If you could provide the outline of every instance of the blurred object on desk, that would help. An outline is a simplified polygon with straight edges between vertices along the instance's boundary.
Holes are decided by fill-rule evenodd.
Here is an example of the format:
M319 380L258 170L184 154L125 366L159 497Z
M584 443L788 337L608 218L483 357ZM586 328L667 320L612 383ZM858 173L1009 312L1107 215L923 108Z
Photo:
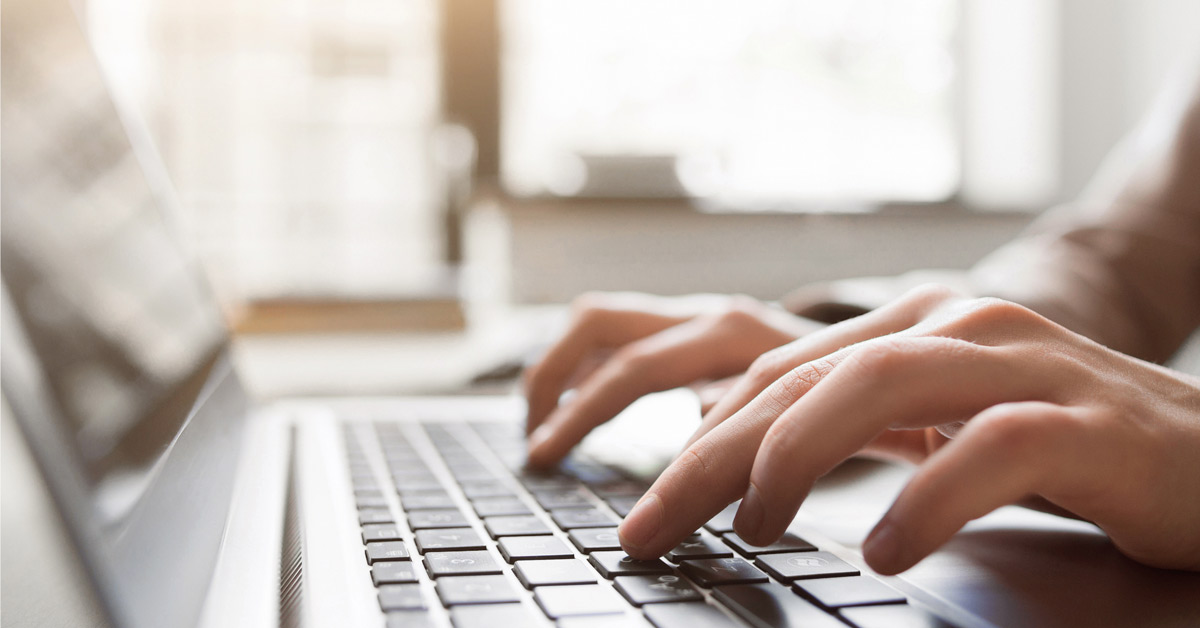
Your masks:
M428 275L421 283L410 282L404 290L363 290L350 279L344 288L325 287L319 290L280 289L276 292L247 295L243 301L229 303L226 313L229 326L236 334L293 334L343 332L459 331L467 327L458 273L452 270Z
M343 299L312 297L285 297L250 300L232 310L230 324L235 334L253 334L343 332L367 332L417 330L443 331L464 329L466 322L460 301L453 297L441 298L423 295L411 298L377 298L355 297Z
M559 334L566 318L566 309L560 306L484 307L468 302L466 327L459 330L426 330L355 332L239 334L234 338L234 357L243 383L257 399L270 399L289 396L428 394L504 392L512 388L511 379L484 383L475 381L479 375L506 365L524 362L528 355Z

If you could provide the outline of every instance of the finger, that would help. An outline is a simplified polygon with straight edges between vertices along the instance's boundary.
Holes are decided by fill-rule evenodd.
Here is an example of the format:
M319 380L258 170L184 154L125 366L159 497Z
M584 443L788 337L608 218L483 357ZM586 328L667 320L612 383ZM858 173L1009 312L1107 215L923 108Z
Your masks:
M599 350L618 347L678 324L687 319L680 316L653 313L632 309L622 309L608 304L604 297L593 297L583 305L579 306L567 332L553 345L536 365L527 371L525 379L526 395L528 401L527 434L536 429L555 408L568 383L590 355Z
M907 569L942 545L969 521L1042 490L1063 472L1071 473L1080 447L1079 430L1072 429L1082 417L1082 410L1041 402L1017 402L992 406L971 420L956 439L933 455L916 473L864 543L864 557L872 568L883 574L895 574Z
M762 403L750 404L731 419L720 424L684 449L659 477L639 502L624 519L619 529L622 546L630 555L639 558L649 558L661 555L697 529L729 504L745 494L748 477L763 436L781 411L805 393L838 363L850 349L846 349L801 367L791 385L770 388L759 397L768 397ZM669 519L664 516L665 511L673 514ZM695 487L705 487L701 493Z
M707 383L700 387L697 393L701 406L701 414L707 414L729 391L735 384L742 375L741 374Z
M636 400L647 394L690 384L698 380L724 377L742 370L763 350L786 341L787 337L774 333L767 327L758 328L756 334L749 333L744 325L731 323L729 315L715 315L696 318L629 344L612 357L579 387L573 401L556 409L530 437L528 460L531 465L542 467L555 464L592 429L610 419Z
M751 543L765 546L784 533L816 480L889 429L909 429L968 419L980 410L1002 402L1039 398L1044 381L1028 369L1016 368L1010 352L946 337L890 337L867 342L841 353L841 360L815 385L809 373L784 378L746 408L757 411L757 405L774 409L789 402L787 390L811 386L811 391L786 406L764 436L749 475L749 486L734 523L738 534Z
M766 355L752 365L750 370L705 416L700 425L686 445L691 445L743 407L788 371L854 344L907 329L918 323L931 311L950 301L959 299L959 294L940 286L923 286L913 290L891 303L866 314L828 327L805 336Z
M684 449L660 476L622 523L619 530L623 548L634 557L648 558L660 555L674 546L730 503L745 495L749 474L764 434L779 414L822 378L853 349L848 348L797 368L788 384L771 387L760 395L762 402L748 405L732 419L722 423ZM695 487L704 487L703 491L697 492ZM669 520L662 515L671 512Z

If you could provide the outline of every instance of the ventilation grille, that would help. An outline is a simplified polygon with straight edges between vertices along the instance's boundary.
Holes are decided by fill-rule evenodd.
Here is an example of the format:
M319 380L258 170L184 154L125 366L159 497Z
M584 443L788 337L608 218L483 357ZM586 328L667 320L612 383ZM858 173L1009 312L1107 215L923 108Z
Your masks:
M286 498L280 569L279 625L283 628L298 628L303 625L301 607L304 585L303 534L298 505L298 487L299 475L297 471L296 446L296 429L292 427L289 449L289 479Z

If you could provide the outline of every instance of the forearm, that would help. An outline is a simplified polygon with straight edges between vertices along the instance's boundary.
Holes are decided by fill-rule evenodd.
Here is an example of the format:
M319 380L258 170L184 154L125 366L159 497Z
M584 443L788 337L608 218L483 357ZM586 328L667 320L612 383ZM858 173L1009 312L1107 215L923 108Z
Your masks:
M1027 306L1070 329L1127 354L1157 362L1170 357L1200 321L1200 183L1200 80L1191 80L1192 93L1168 94L1142 127L1116 150L1080 200L1048 212L1018 239L992 254L970 271L922 271L889 278L866 278L804 287L783 298L783 304L795 313L830 323L880 306L922 282L946 283L966 294L1001 297Z
M971 291L1022 303L1063 325L1112 348L1156 363L1170 357L1200 322L1200 164L1200 82L1193 78L1188 90L1166 97L1135 134L1110 156L1109 162L1078 201L1050 212L1032 227L1027 235L986 258L970 274Z

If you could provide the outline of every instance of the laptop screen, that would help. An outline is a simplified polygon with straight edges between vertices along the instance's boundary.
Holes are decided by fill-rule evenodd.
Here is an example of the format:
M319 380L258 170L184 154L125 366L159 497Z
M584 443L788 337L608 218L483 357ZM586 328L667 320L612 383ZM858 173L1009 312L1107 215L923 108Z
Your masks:
M139 483L182 425L225 338L220 315L193 261L185 255L163 217L161 200L149 183L77 20L65 2L4 0L2 20L2 220L0 258L5 286L49 383L60 417L69 425L102 514L116 517L136 494Z

